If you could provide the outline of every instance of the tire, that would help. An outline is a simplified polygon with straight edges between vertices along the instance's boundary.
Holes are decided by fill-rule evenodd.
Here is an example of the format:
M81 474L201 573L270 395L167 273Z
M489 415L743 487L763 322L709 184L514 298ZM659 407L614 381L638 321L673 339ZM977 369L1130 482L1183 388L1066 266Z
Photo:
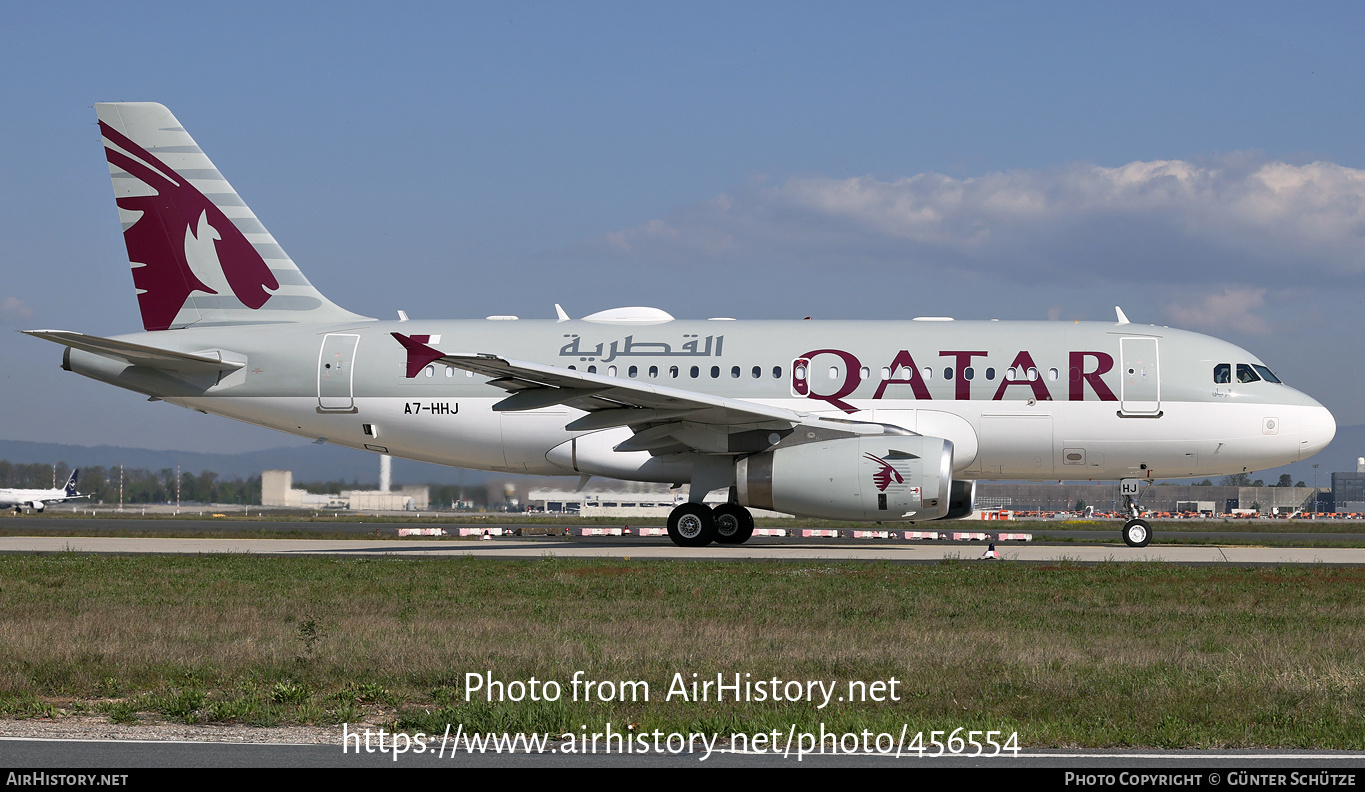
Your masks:
M716 541L721 544L737 545L745 543L752 536L754 528L754 521L749 510L736 504L727 503L718 506L713 509L716 527Z
M670 539L677 545L683 547L702 547L710 544L716 539L716 521L711 509L702 504L694 503L684 503L676 507L669 515L667 528Z
M1122 532L1125 543L1130 547L1138 548L1147 546L1152 536L1152 530L1150 524L1141 519L1133 519L1126 522Z

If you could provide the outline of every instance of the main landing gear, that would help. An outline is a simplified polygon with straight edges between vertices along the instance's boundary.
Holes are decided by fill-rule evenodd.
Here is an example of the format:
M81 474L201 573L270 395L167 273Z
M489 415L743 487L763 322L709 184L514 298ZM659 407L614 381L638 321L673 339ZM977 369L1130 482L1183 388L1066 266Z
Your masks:
M743 544L753 535L754 523L751 513L745 508L736 504L726 503L712 509L701 503L682 503L672 511L668 519L668 535L676 545L684 547L701 547L716 542L722 544Z

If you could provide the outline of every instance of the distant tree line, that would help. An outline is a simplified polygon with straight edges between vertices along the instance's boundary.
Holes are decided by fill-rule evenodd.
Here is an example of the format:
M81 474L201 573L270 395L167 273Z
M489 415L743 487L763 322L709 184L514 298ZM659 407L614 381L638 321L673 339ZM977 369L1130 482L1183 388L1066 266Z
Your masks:
M1224 476L1219 483L1223 486L1252 487L1262 487L1266 486L1262 479L1251 480L1247 473L1240 473L1232 475ZM1271 486L1283 488L1294 487L1302 487L1306 486L1302 480L1295 483L1291 475L1286 473L1280 475L1277 483Z
M183 472L180 476L180 502L259 504L261 499L261 478L221 480L216 472L204 471L198 474ZM123 471L123 502L128 504L143 503L173 503L177 500L175 468L164 468L158 471L126 467ZM62 485L70 474L71 466L63 461L55 466L43 463L21 464L0 460L0 488L49 488ZM117 504L119 500L120 471L118 467L91 466L82 468L78 481L78 491L89 496L89 503Z

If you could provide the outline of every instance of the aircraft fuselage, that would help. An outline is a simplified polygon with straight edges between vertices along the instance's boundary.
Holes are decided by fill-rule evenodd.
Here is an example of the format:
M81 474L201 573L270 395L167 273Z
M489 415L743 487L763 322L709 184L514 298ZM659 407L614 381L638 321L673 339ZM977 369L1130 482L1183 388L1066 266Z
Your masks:
M230 374L191 375L130 365L73 349L65 364L78 373L184 406L311 438L418 460L486 470L547 475L593 474L637 480L687 482L690 460L610 450L631 435L626 427L574 432L564 427L585 412L562 405L515 411L492 409L506 395L487 384L489 378L437 363L408 378L405 352L391 332L431 339L446 351L485 352L580 371L778 406L805 413L893 425L953 442L955 478L1065 480L1206 476L1264 469L1296 461L1323 448L1336 430L1330 414L1312 398L1281 383L1219 376L1217 369L1260 366L1260 360L1234 345L1197 333L1136 324L990 321L673 321L644 325L515 320L416 321L317 326L302 324L183 329L122 336L118 339L183 352L214 352L245 365Z

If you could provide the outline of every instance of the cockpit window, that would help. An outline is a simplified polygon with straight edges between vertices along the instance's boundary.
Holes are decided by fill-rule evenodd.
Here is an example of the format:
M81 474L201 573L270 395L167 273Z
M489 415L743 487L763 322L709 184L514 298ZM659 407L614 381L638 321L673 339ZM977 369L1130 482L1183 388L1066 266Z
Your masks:
M1260 381L1261 377L1253 370L1252 366L1245 364L1237 364L1237 379L1239 383L1248 383Z
M1258 374L1265 380L1274 383L1281 383L1281 380L1266 366L1253 364L1253 367Z
M1229 384L1231 381L1231 365L1226 363L1218 364L1214 367L1213 379L1215 384Z

